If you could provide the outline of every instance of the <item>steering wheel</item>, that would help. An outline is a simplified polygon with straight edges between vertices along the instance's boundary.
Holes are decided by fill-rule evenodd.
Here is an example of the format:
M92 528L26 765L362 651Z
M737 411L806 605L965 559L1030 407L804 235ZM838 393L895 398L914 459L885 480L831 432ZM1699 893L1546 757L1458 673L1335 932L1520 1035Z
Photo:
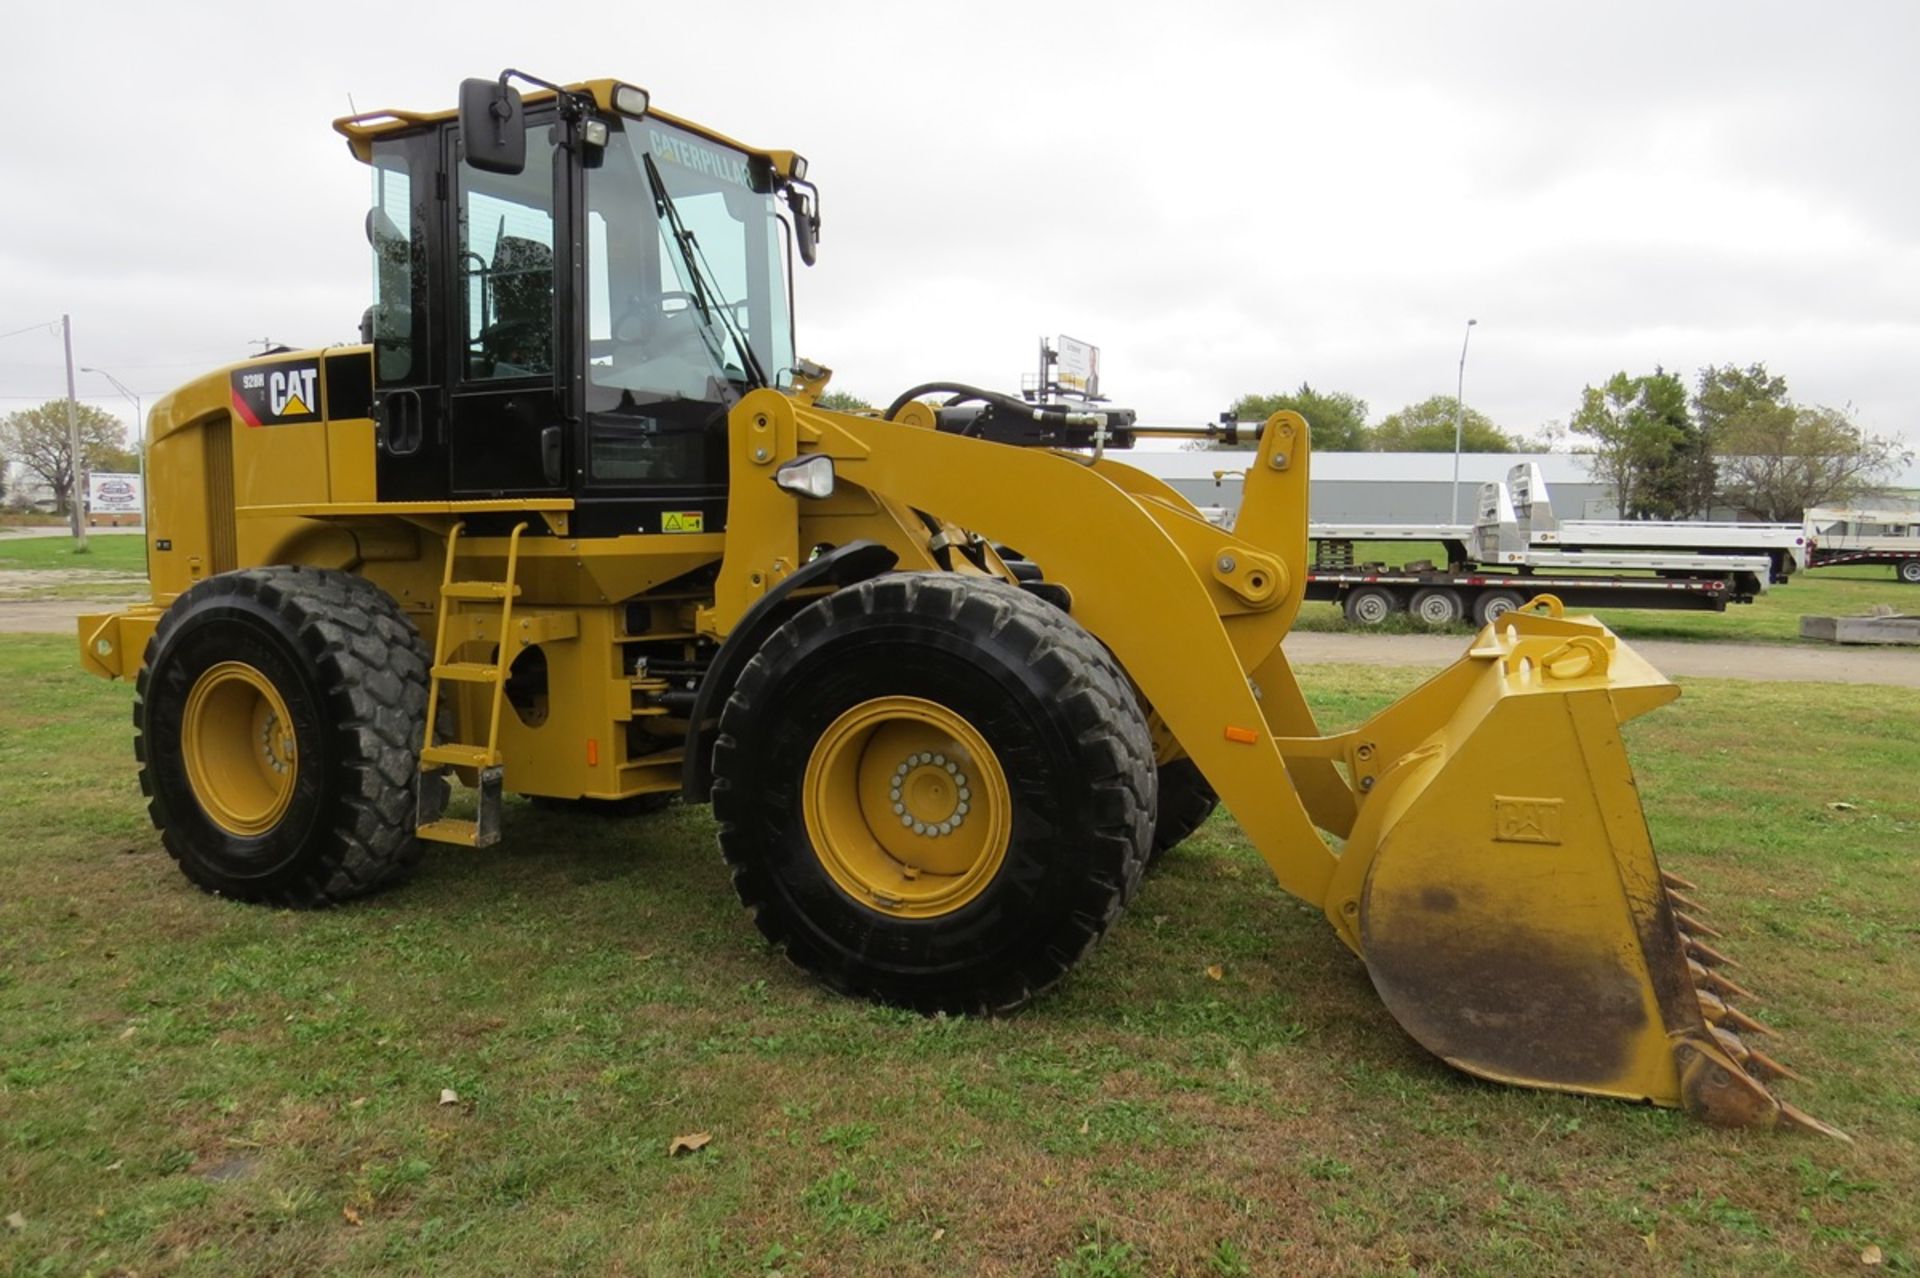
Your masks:
M685 339L676 331L685 325L685 318L697 312L698 300L693 292L681 290L662 292L651 299L634 297L613 323L610 330L614 343L627 346L680 345ZM667 311L666 304L676 299L684 304L680 310Z

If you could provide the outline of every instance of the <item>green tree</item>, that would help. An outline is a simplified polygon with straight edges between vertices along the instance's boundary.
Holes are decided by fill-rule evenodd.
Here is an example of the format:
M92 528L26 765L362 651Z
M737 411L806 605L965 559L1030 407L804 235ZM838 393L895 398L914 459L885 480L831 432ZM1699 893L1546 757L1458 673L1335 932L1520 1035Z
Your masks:
M828 390L815 401L818 406L827 410L849 413L871 411L875 406L857 395L839 390Z
M1892 438L1866 435L1845 410L1786 405L1770 411L1741 413L1722 424L1719 445L1724 498L1769 520L1798 522L1808 507L1853 501L1882 483L1914 456Z
M1717 458L1725 452L1724 441L1737 434L1768 436L1790 429L1794 411L1785 378L1770 373L1762 362L1744 368L1731 364L1700 369L1693 399L1693 414L1710 455L1699 467L1695 479L1692 506L1700 511L1710 506L1720 487Z
M67 421L67 400L53 399L33 408L15 412L0 421L0 446L26 469L39 476L53 490L59 511L65 514L76 477ZM119 419L89 404L76 405L81 449L80 476L96 469L133 469L134 456L126 448L126 433Z
M1232 404L1231 411L1237 421L1263 421L1277 411L1290 410L1300 413L1309 422L1311 445L1316 452L1363 452L1368 448L1367 403L1356 396L1343 392L1319 392L1303 381L1297 392L1243 395Z
M1369 442L1372 452L1452 452L1454 448L1456 399L1450 396L1437 395L1388 415L1372 428ZM1486 415L1467 407L1461 415L1461 451L1469 453L1501 453L1517 451L1520 443L1502 431Z
M1732 364L1704 368L1699 371L1693 405L1696 420L1716 443L1724 432L1737 426L1744 427L1767 415L1789 414L1792 410L1786 379L1768 372L1764 363L1756 363L1744 369Z
M1657 367L1653 374L1630 378L1623 370L1599 387L1584 387L1580 406L1568 423L1572 433L1589 439L1589 470L1612 489L1615 505L1626 518L1671 518L1703 508L1695 503L1702 457L1710 464L1711 452L1699 427L1689 416L1686 386L1676 377Z

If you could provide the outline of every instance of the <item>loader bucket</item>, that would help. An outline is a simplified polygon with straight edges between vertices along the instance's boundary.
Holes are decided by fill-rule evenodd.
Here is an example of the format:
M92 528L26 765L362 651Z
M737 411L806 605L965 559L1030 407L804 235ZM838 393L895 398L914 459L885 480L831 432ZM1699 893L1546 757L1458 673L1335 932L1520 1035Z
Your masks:
M1680 880L1661 873L1621 737L1619 723L1678 696L1677 690L1596 620L1565 618L1549 598L1483 629L1465 658L1359 729L1358 759L1377 758L1378 771L1357 770L1367 797L1346 845L1328 912L1363 958L1382 1000L1416 1041L1461 1070L1499 1082L1679 1106L1715 1125L1796 1127L1842 1135L1774 1096L1768 1084L1789 1073L1748 1041L1768 1031L1731 1005L1747 992L1724 972L1731 962L1706 942L1712 934Z

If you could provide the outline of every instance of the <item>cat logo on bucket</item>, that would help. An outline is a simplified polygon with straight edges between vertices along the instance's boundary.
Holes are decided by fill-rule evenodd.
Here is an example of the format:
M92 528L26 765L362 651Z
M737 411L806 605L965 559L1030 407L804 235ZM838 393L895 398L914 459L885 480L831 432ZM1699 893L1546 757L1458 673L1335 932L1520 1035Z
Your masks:
M248 427L270 426L313 422L321 420L319 393L319 362L309 359L269 365L257 365L236 370L231 378L231 406L236 417Z
M704 517L701 511L686 511L684 512L663 512L662 517L661 531L666 534L700 533L704 531Z

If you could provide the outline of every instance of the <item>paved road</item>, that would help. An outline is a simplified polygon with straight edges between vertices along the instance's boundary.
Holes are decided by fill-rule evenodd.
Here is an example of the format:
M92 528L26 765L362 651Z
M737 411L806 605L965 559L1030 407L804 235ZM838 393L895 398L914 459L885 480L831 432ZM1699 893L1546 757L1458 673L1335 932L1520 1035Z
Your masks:
M1660 671L1673 677L1710 677L1765 681L1852 683L1920 688L1920 650L1819 645L1769 645L1643 640L1632 645ZM1447 635L1380 635L1298 631L1285 640L1285 651L1298 664L1344 663L1383 666L1444 666L1465 651L1466 637ZM125 599L112 602L73 601L0 601L0 633L74 633L74 619L83 613L108 611L129 606Z
M1762 681L1827 682L1920 687L1920 650L1808 644L1784 645L1634 640L1631 645L1658 670L1671 677L1712 677ZM1444 666L1465 651L1466 638L1452 635L1384 635L1325 632L1295 632L1284 641L1287 654L1297 664L1345 663L1384 666Z

